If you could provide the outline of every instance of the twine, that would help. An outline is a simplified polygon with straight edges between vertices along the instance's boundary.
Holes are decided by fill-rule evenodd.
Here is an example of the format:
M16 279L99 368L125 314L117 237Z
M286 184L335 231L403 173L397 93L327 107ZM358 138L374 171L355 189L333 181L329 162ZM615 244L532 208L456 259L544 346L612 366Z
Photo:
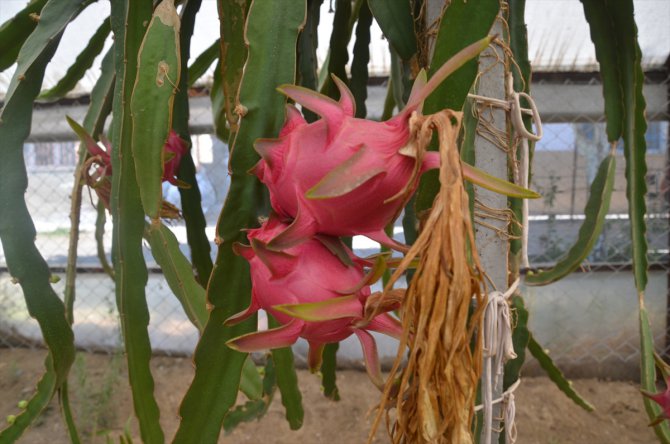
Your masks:
M499 377L503 375L505 362L517 357L513 347L510 309L508 300L516 290L519 284L518 278L505 293L494 291L488 294L486 306L484 312L483 337L483 351L484 365L489 375L493 374L493 379L484 379L482 389L484 422L483 444L491 444L492 434L493 404L503 401L505 396L496 401L492 400L493 387L497 386ZM505 422L506 429L515 431L514 421L514 408L513 397L510 404L508 401L507 407L511 406L511 413L505 412L505 419L511 418L511 422Z
M517 92L513 90L513 78L510 72L507 74L506 85L508 100L497 99L474 94L468 94L468 97L483 105L500 108L510 113L514 131L517 137L521 138L521 147L522 167L520 173L520 185L527 189L529 185L529 140L538 141L542 138L543 134L542 122L536 105L532 97L528 94L524 92ZM522 229L521 268L530 268L528 256L528 230L529 206L527 198L522 200ZM524 115L531 116L536 128L536 133L532 133L526 129L523 120ZM523 108L520 103L522 96L528 103L531 108Z
M502 396L490 402L493 404L503 403L504 407L504 421L506 425L505 431L506 433L506 442L509 444L514 444L517 439L517 431L515 421L515 398L514 393L521 383L521 379L517 379L502 395ZM474 407L475 413L483 409L484 405L481 404Z

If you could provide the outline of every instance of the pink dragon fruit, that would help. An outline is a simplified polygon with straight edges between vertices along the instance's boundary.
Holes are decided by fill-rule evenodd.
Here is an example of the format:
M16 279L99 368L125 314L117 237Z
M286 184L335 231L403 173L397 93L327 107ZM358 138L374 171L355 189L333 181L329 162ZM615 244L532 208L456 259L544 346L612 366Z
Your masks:
M102 135L100 139L104 149L92 138L85 129L72 119L67 116L67 121L86 147L89 154L89 158L83 173L86 184L95 191L98 197L103 203L106 209L110 209L112 165L110 154L112 148L110 141ZM175 178L182 158L188 151L188 147L185 141L179 137L177 133L171 130L164 148L166 160L164 164L164 172L162 180L181 187L188 187L189 185ZM164 201L161 210L161 217L176 219L180 216L178 209L168 202Z
M177 178L178 170L183 156L188 152L188 148L187 144L174 130L170 130L167 141L164 147L165 155L164 171L163 173L162 180L183 188L190 186Z
M395 118L382 122L355 118L355 103L350 91L341 80L334 78L340 92L339 102L310 90L294 85L283 85L278 89L297 103L322 117L309 125L294 106L288 105L287 117L278 139L259 139L254 146L261 159L252 171L268 188L273 209L286 220L294 219L290 225L269 242L270 247L277 250L299 244L317 233L338 236L364 235L381 243L403 249L384 233L384 227L396 218L417 186L421 172L440 166L438 153L430 152L422 159L417 159L417 154L411 143L410 118L413 112L419 111L424 99L452 72L487 47L491 39L487 38L467 47L442 66L426 84L425 73L418 76L406 107ZM472 176L472 168L464 171L466 177Z
M340 341L354 333L361 343L369 375L377 385L382 383L375 341L367 330L378 331L397 338L401 333L401 327L398 321L386 313L379 314L364 326L363 321L366 301L370 295L369 287L362 284L365 279L363 261L355 257L352 252L340 244L339 249L347 255L351 265L347 265L321 241L314 238L280 252L269 249L266 243L288 226L273 215L261 228L248 230L247 236L251 246L236 244L235 251L249 261L252 281L252 297L250 307L225 321L228 326L245 319L260 309L268 311L283 325L278 328L244 335L227 342L230 347L240 351L247 352L291 346L300 336L309 342L308 364L311 370L320 368L322 349L325 344Z
M648 425L652 426L658 424L665 420L670 419L670 379L667 379L666 382L667 387L665 391L654 394L643 390L641 390L641 393L655 402L662 408L662 412Z

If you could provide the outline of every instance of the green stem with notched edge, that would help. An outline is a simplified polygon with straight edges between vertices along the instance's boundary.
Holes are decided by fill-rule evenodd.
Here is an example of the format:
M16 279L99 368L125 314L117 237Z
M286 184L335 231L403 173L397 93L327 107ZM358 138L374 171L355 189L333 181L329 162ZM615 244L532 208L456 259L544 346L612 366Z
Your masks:
M615 179L616 167L616 160L615 153L611 152L602 162L591 186L588 200L584 210L585 218L580 228L577 240L564 257L560 258L554 266L550 269L537 272L528 272L525 281L527 285L547 285L564 277L579 267L591 251L599 237L605 222L605 218L608 212Z
M545 371L547 375L564 394L575 403L587 411L593 411L594 407L579 394L572 386L572 382L567 379L546 352L530 333L527 349L538 362Z
M302 396L298 386L297 376L294 364L293 352L289 346L284 348L274 349L271 352L275 368L277 386L281 394L282 403L285 408L285 416L291 430L296 430L302 427L304 416L304 412L302 404ZM276 328L282 326L268 313L268 324L269 328Z
M31 0L24 8L15 15L0 26L0 72L1 72L13 65L23 44L28 37L37 25L38 21L33 18L40 12L48 0Z
M59 391L59 399L61 408L68 432L70 439L71 444L80 444L81 442L72 411L70 404L69 395L68 383L66 380Z
M324 396L334 401L339 401L340 399L339 390L336 383L337 352L339 348L339 343L329 343L331 344L326 344L323 350L323 359L321 369L322 381L322 385Z
M38 25L25 41L16 60L16 70L5 94L5 102L9 100L21 83L26 79L28 70L35 64L39 63L38 59L55 44L57 46L60 37L69 23L73 20L89 5L96 0L49 0L42 9L38 21Z
M10 98L6 101L0 115L0 154L2 158L0 165L0 238L10 274L15 282L21 285L29 313L39 324L49 351L45 364L46 371L37 385L37 390L22 413L16 416L15 421L0 432L0 442L15 442L48 404L56 390L64 384L75 355L72 330L66 318L64 305L50 285L50 270L35 245L36 230L28 211L24 197L28 182L23 155L23 144L29 133L32 114L32 103L39 90L46 65L55 52L60 36L55 39L25 72L25 81L21 81Z
M274 366L273 358L270 353L267 357L264 369L264 375L261 386L259 396L255 398L250 398L250 401L229 411L226 415L223 422L224 433L227 433L233 429L241 422L249 422L256 419L260 419L267 411L273 399L277 383ZM253 371L258 373L254 365ZM249 357L246 362L251 362Z
M146 30L137 55L136 73L132 87L130 103L130 110L132 122L131 149L138 188L145 214L152 220L159 220L163 202L162 181L166 159L165 145L171 132L174 97L181 79L180 26L180 18L174 5L174 0L163 0L156 8Z
M105 251L104 242L104 238L106 219L106 209L101 199L96 202L96 215L95 230L96 250L99 261L104 272L113 280L115 279L114 270L107 258L107 254Z
M466 46L487 36L498 13L500 5L498 0L485 0L478 2L452 2L445 12L440 22L433 57L430 64L429 79L433 78L444 63ZM424 114L430 114L446 108L460 111L478 73L478 57L467 62L441 82L431 95L426 99L423 110ZM437 170L425 173L422 177L416 199L416 211L419 215L431 207L439 186ZM438 149L436 145L430 149Z
M207 308L206 293L203 287L197 282L192 270L192 266L181 250L177 239L172 231L163 223L145 224L144 238L149 242L152 254L159 265L171 290L175 294L188 318L197 329L199 333L203 331L208 319L209 314ZM252 361L249 357L245 362L241 376L240 389L246 396L253 400L260 399L261 385L260 378Z
M178 240L169 228L158 220L150 224L146 224L144 235L148 241L154 258L160 267L170 288L176 296L190 321L195 325L199 332L202 332L207 321L208 314L206 304L206 297L204 288L194 278L191 264L180 250Z
M190 88L202 77L210 66L219 58L220 50L220 42L218 39L200 54L196 58L188 68L187 81L187 86ZM182 54L182 61L184 58ZM182 49L184 46L182 43Z
M642 93L644 76L641 65L641 54L637 38L637 29L634 19L634 6L632 0L614 2L610 0L582 0L585 14L601 71L605 102L606 128L609 142L614 143L622 136L626 163L626 194L628 201L631 232L633 268L639 308L641 367L641 385L644 390L655 392L656 373L653 355L653 338L644 300L647 281L647 251L645 214L646 176L646 145L644 137L646 129L645 110L645 101ZM666 420L654 426L654 431L661 442L670 444L670 427ZM649 418L653 420L661 411L660 407L646 396L643 400Z
M370 40L370 29L372 24L373 18L369 8L367 0L363 0L360 7L356 29L356 39L353 51L353 58L351 66L351 74L350 89L354 96L356 105L356 117L361 118L365 118L367 114L366 106L368 79L368 65L370 58L370 52L369 48Z
M214 78L215 82L212 92L212 104L216 131L222 141L228 141L231 148L232 136L236 133L238 126L238 117L236 109L237 94L242 77L244 65L247 58L247 47L244 39L245 31L245 25L249 8L250 1L218 0L218 10L220 26L220 55ZM225 138L225 127L230 129L229 138Z
M318 90L318 63L316 51L318 46L318 27L320 19L320 7L324 0L308 0L307 5L307 17L305 27L300 34L298 42L298 84L312 90ZM307 109L302 109L303 113L307 122L313 122L318 118L317 114Z
M164 443L164 436L159 423L159 409L153 394L154 382L149 365L152 353L148 332L149 315L145 291L148 275L142 249L142 240L145 218L135 171L135 165L132 147L133 122L130 111L132 88L135 83L138 63L137 56L152 13L152 1L111 0L111 17L115 43L115 62L116 78L113 107L112 136L112 188L110 205L113 219L112 252L115 274L117 304L120 316L135 414L139 422L141 438L144 443Z
M74 62L68 69L64 77L60 79L56 85L40 94L39 99L48 100L55 100L63 97L75 87L79 81L91 67L95 59L102 51L106 40L111 31L110 18L106 18L90 39L87 45L77 57ZM102 77L110 75L102 68Z
M30 132L33 102L39 92L47 65L55 52L67 24L83 10L88 3L72 1L49 1L42 10L42 19L25 41L17 57L17 67L6 93L0 116L0 157L0 237L8 268L13 280L21 286L29 314L37 320L49 351L45 363L45 371L25 409L17 416L15 420L0 432L0 442L15 442L47 405L56 391L66 383L68 373L74 359L74 336L66 315L65 306L53 289L50 282L51 275L48 265L35 246L36 230L27 208L25 197L28 181L23 152L23 145ZM9 29L3 26L1 32Z
M256 178L246 173L257 162L258 157L253 148L253 142L260 137L272 137L278 134L283 122L285 101L274 89L280 84L294 82L297 38L305 18L306 4L293 0L268 2L252 2L247 19L246 38L249 43L248 55L240 85L239 104L245 110L236 133L231 152L231 165L232 173L230 190L217 225L217 242L219 248L207 292L208 301L211 305L210 316L195 352L195 376L180 406L181 420L174 443L216 442L225 416L236 400L241 369L247 355L228 348L225 341L255 329L256 317L232 327L223 326L228 317L245 309L250 302L251 285L247 260L233 254L232 245L236 242L244 242L246 236L242 229L253 227L264 205L263 188ZM234 72L238 72L238 66L228 66Z
M349 28L349 24L353 15L351 1L349 0L336 0L336 7L333 22L333 30L330 38L329 55L327 67L328 75L321 90L326 95L330 97L337 98L339 91L334 84L330 75L334 74L348 85L348 80L346 72L346 68L349 58L347 46L351 37L351 30L354 28Z
M181 200L182 213L185 221L187 240L191 253L191 261L195 270L198 282L205 288L212 270L211 247L205 230L207 225L201 202L201 194L196 177L196 171L191 148L188 153L183 156L178 171L178 178L190 186L186 188L179 188ZM189 109L188 84L189 79L182 75L180 81L174 101L172 128L183 140L190 141L191 137L188 124L190 114ZM186 5L182 13L180 40L182 72L187 72L187 63L190 55L191 37L193 33L196 15L200 7L201 0L191 0Z
M414 27L413 18L411 11L411 2L379 0L368 0L369 8L390 44L398 55L405 61L409 61L417 52L417 44Z

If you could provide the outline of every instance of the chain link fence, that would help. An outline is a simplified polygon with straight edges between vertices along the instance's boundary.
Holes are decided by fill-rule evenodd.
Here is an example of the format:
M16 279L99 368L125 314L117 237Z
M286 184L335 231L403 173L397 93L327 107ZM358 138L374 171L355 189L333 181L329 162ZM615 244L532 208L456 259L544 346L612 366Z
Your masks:
M60 280L53 285L57 293L63 296L70 227L70 196L74 181L74 171L79 143L64 119L68 115L81 122L88 106L87 100L63 101L56 104L37 106L34 111L32 134L23 148L29 180L26 201L37 230L36 245L48 263L54 276ZM113 280L102 269L96 240L97 196L85 186L83 192L77 265L76 296L74 308L76 346L87 351L115 351L123 346L117 312ZM208 224L208 237L214 240L214 227L230 183L227 171L228 147L212 135L209 96L196 96L191 99L192 152L197 168L196 176L202 195L202 205ZM159 353L184 355L194 350L198 337L197 331L189 321L165 282L147 244L143 252L150 273L146 294L151 316L150 333L153 348ZM7 271L4 255L0 249L0 346L41 346L41 335L37 324L28 314L20 287L13 283ZM111 217L107 214L102 244L106 258L111 264ZM184 221L168 222L180 241L184 253L189 255ZM180 207L179 189L166 183L163 190L166 199ZM212 252L217 249L212 241Z
M623 148L620 142L616 147L616 178L609 210L602 233L582 269L560 281L545 287L530 287L523 290L530 313L529 325L536 338L551 354L565 372L573 376L636 377L639 373L638 302L631 265L631 245ZM601 162L610 152L603 115L602 88L599 75L580 73L571 74L541 73L535 76L534 95L544 122L544 137L535 147L532 182L543 198L531 203L529 253L531 266L541 268L551 267L576 242L591 184ZM668 323L669 219L670 177L668 168L669 126L668 71L648 72L644 92L647 102L648 129L646 133L647 151L647 229L649 276L646 298L658 350L668 355Z
M523 288L530 315L530 327L535 337L570 375L635 377L638 365L637 298L633 282L623 151L618 145L616 183L605 228L583 269L550 286ZM544 196L531 204L529 254L532 267L549 267L576 241L590 187L600 162L611 150L606 139L601 85L597 73L535 73L532 91L542 117L545 135L535 148L531 186ZM30 179L26 198L38 232L36 244L60 281L54 284L57 293L63 294L69 230L69 195L72 189L77 143L65 122L65 114L81 121L87 105L85 100L36 107L32 133L24 151ZM668 71L648 72L645 89L648 105L647 195L650 280L646 296L658 349L668 352L668 310L670 174L668 164L670 106ZM101 270L95 237L95 198L85 187L82 209L74 324L77 346L88 351L112 351L122 347L112 279ZM214 238L214 227L228 188L227 146L213 136L208 96L191 98L191 116L193 151L210 240ZM168 287L146 246L145 255L150 271L147 298L151 314L150 335L155 352L170 354L191 354L199 337ZM42 346L37 323L28 315L20 288L12 282L0 249L0 347ZM368 109L381 108L384 86L371 86ZM171 225L188 256L183 221ZM167 183L163 191L166 198L179 206L179 191ZM107 222L103 243L108 257L111 249L111 225ZM379 350L393 358L395 351L382 345ZM355 244L369 252L369 243L362 240Z

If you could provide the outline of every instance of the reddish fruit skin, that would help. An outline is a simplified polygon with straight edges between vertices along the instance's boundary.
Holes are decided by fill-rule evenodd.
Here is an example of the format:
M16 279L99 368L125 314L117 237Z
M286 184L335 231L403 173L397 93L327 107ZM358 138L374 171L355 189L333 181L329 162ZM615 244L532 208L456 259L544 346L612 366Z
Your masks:
M242 321L263 308L281 323L281 327L240 336L227 342L231 348L244 352L291 346L300 336L310 343L308 361L312 369L318 368L323 344L340 341L354 333L360 340L369 374L378 386L383 386L375 341L367 330L375 330L399 338L403 329L398 321L384 312L395 308L390 304L369 300L370 292L363 267L350 250L334 244L333 237L363 235L399 249L407 248L396 243L385 234L384 228L397 217L417 187L422 173L439 165L439 153L423 153L430 139L430 122L414 118L422 103L445 77L483 50L492 39L486 38L467 47L442 66L428 82L424 70L417 77L406 106L397 116L384 123L355 118L355 103L352 93L340 79L332 77L340 92L339 102L308 89L293 85L284 85L277 88L296 103L315 112L321 119L309 124L294 105L287 105L286 120L277 139L258 139L253 146L262 158L251 170L268 189L274 214L260 228L247 231L251 246L236 245L234 250L249 262L252 285L251 304L246 310L226 320L228 325ZM371 314L382 312L369 321L363 320L366 310Z
M173 185L177 185L177 175L182 158L188 151L188 145L174 130L170 130L168 138L164 148L165 153L173 153L174 155L172 158L165 162L162 180L167 181Z
M300 126L285 136L277 147L282 164L276 168L270 167L264 159L260 161L256 175L269 189L273 208L284 217L290 218L298 214L298 210L307 211L315 218L318 225L316 232L332 235L349 235L377 231L386 225L405 201L399 200L384 204L384 200L391 197L401 190L410 178L415 162L413 158L394 153L403 146L408 136L408 130L399 125L349 118L342 123L332 143L326 143L328 129L324 120ZM305 196L326 174L355 154L361 147L360 142L365 140L365 146L379 156L379 161L385 164L388 172L377 175L356 189L342 196L322 200L310 199Z
M653 394L645 391L641 391L643 395L651 399L655 402L662 408L662 412L654 420L650 425L653 425L661 422L664 420L670 419L670 379L666 379L666 385L667 387L665 391Z
M376 352L372 338L366 339L368 329L398 337L401 331L400 323L385 312L379 315L366 325L359 325L363 319L366 299L371 295L369 287L360 285L366 278L362 262L343 246L353 265L346 265L320 241L313 238L279 252L268 248L267 242L288 227L276 217L272 217L259 228L248 230L247 236L252 246L236 245L236 252L244 257L249 262L252 285L252 300L248 309L230 318L226 323L230 324L242 321L260 309L264 309L275 317L286 329L248 334L230 341L229 346L247 352L292 345L300 336L308 341L312 350L317 349L327 343L338 342L354 334L363 335L364 354L375 358L370 362L376 362ZM344 303L332 312L323 311L328 319L309 321L289 315L278 306L312 303L332 302L336 300Z
M340 84L341 98L339 103L303 89L286 87L284 92L297 101L302 100L323 118L308 124L294 107L288 106L287 119L278 139L261 140L255 145L262 158L252 171L268 187L273 210L286 219L297 218L289 240L280 244L288 247L319 233L337 236L351 236L361 234L384 241L383 229L396 217L418 185L419 175L414 175L417 159L401 151L410 140L409 113L403 113L386 122L378 122L354 117L354 107L350 91ZM419 173L438 166L436 154L431 154L420 164ZM323 186L324 182L339 183L336 190Z
M288 249L283 252L294 257L294 268L284 276L274 276L270 270L257 255L249 261L253 286L252 295L260 307L268 311L283 325L294 319L286 314L274 309L275 305L319 302L342 296L349 289L353 288L364 279L364 271L361 265L346 266L320 242L315 239L311 239L297 246ZM346 318L320 322L305 322L301 336L309 341L324 343L340 341L353 334L349 327L353 319ZM267 242L286 227L277 221L269 220L266 227L248 231L248 237L250 241L254 239ZM360 302L360 319L363 315L363 305L370 292L369 287L365 286L355 293ZM353 253L349 252L352 258Z
M112 148L109 141L103 138L102 143L105 147L104 151L98 144L86 144L90 157L98 157L93 164L94 173L85 172L87 182L96 193L107 209L110 209L112 166L110 154ZM179 185L177 174L182 157L188 152L188 146L184 140L179 137L177 133L171 130L164 148L166 153L173 153L173 155L168 161L164 163L164 173L161 181L167 181L174 185Z

